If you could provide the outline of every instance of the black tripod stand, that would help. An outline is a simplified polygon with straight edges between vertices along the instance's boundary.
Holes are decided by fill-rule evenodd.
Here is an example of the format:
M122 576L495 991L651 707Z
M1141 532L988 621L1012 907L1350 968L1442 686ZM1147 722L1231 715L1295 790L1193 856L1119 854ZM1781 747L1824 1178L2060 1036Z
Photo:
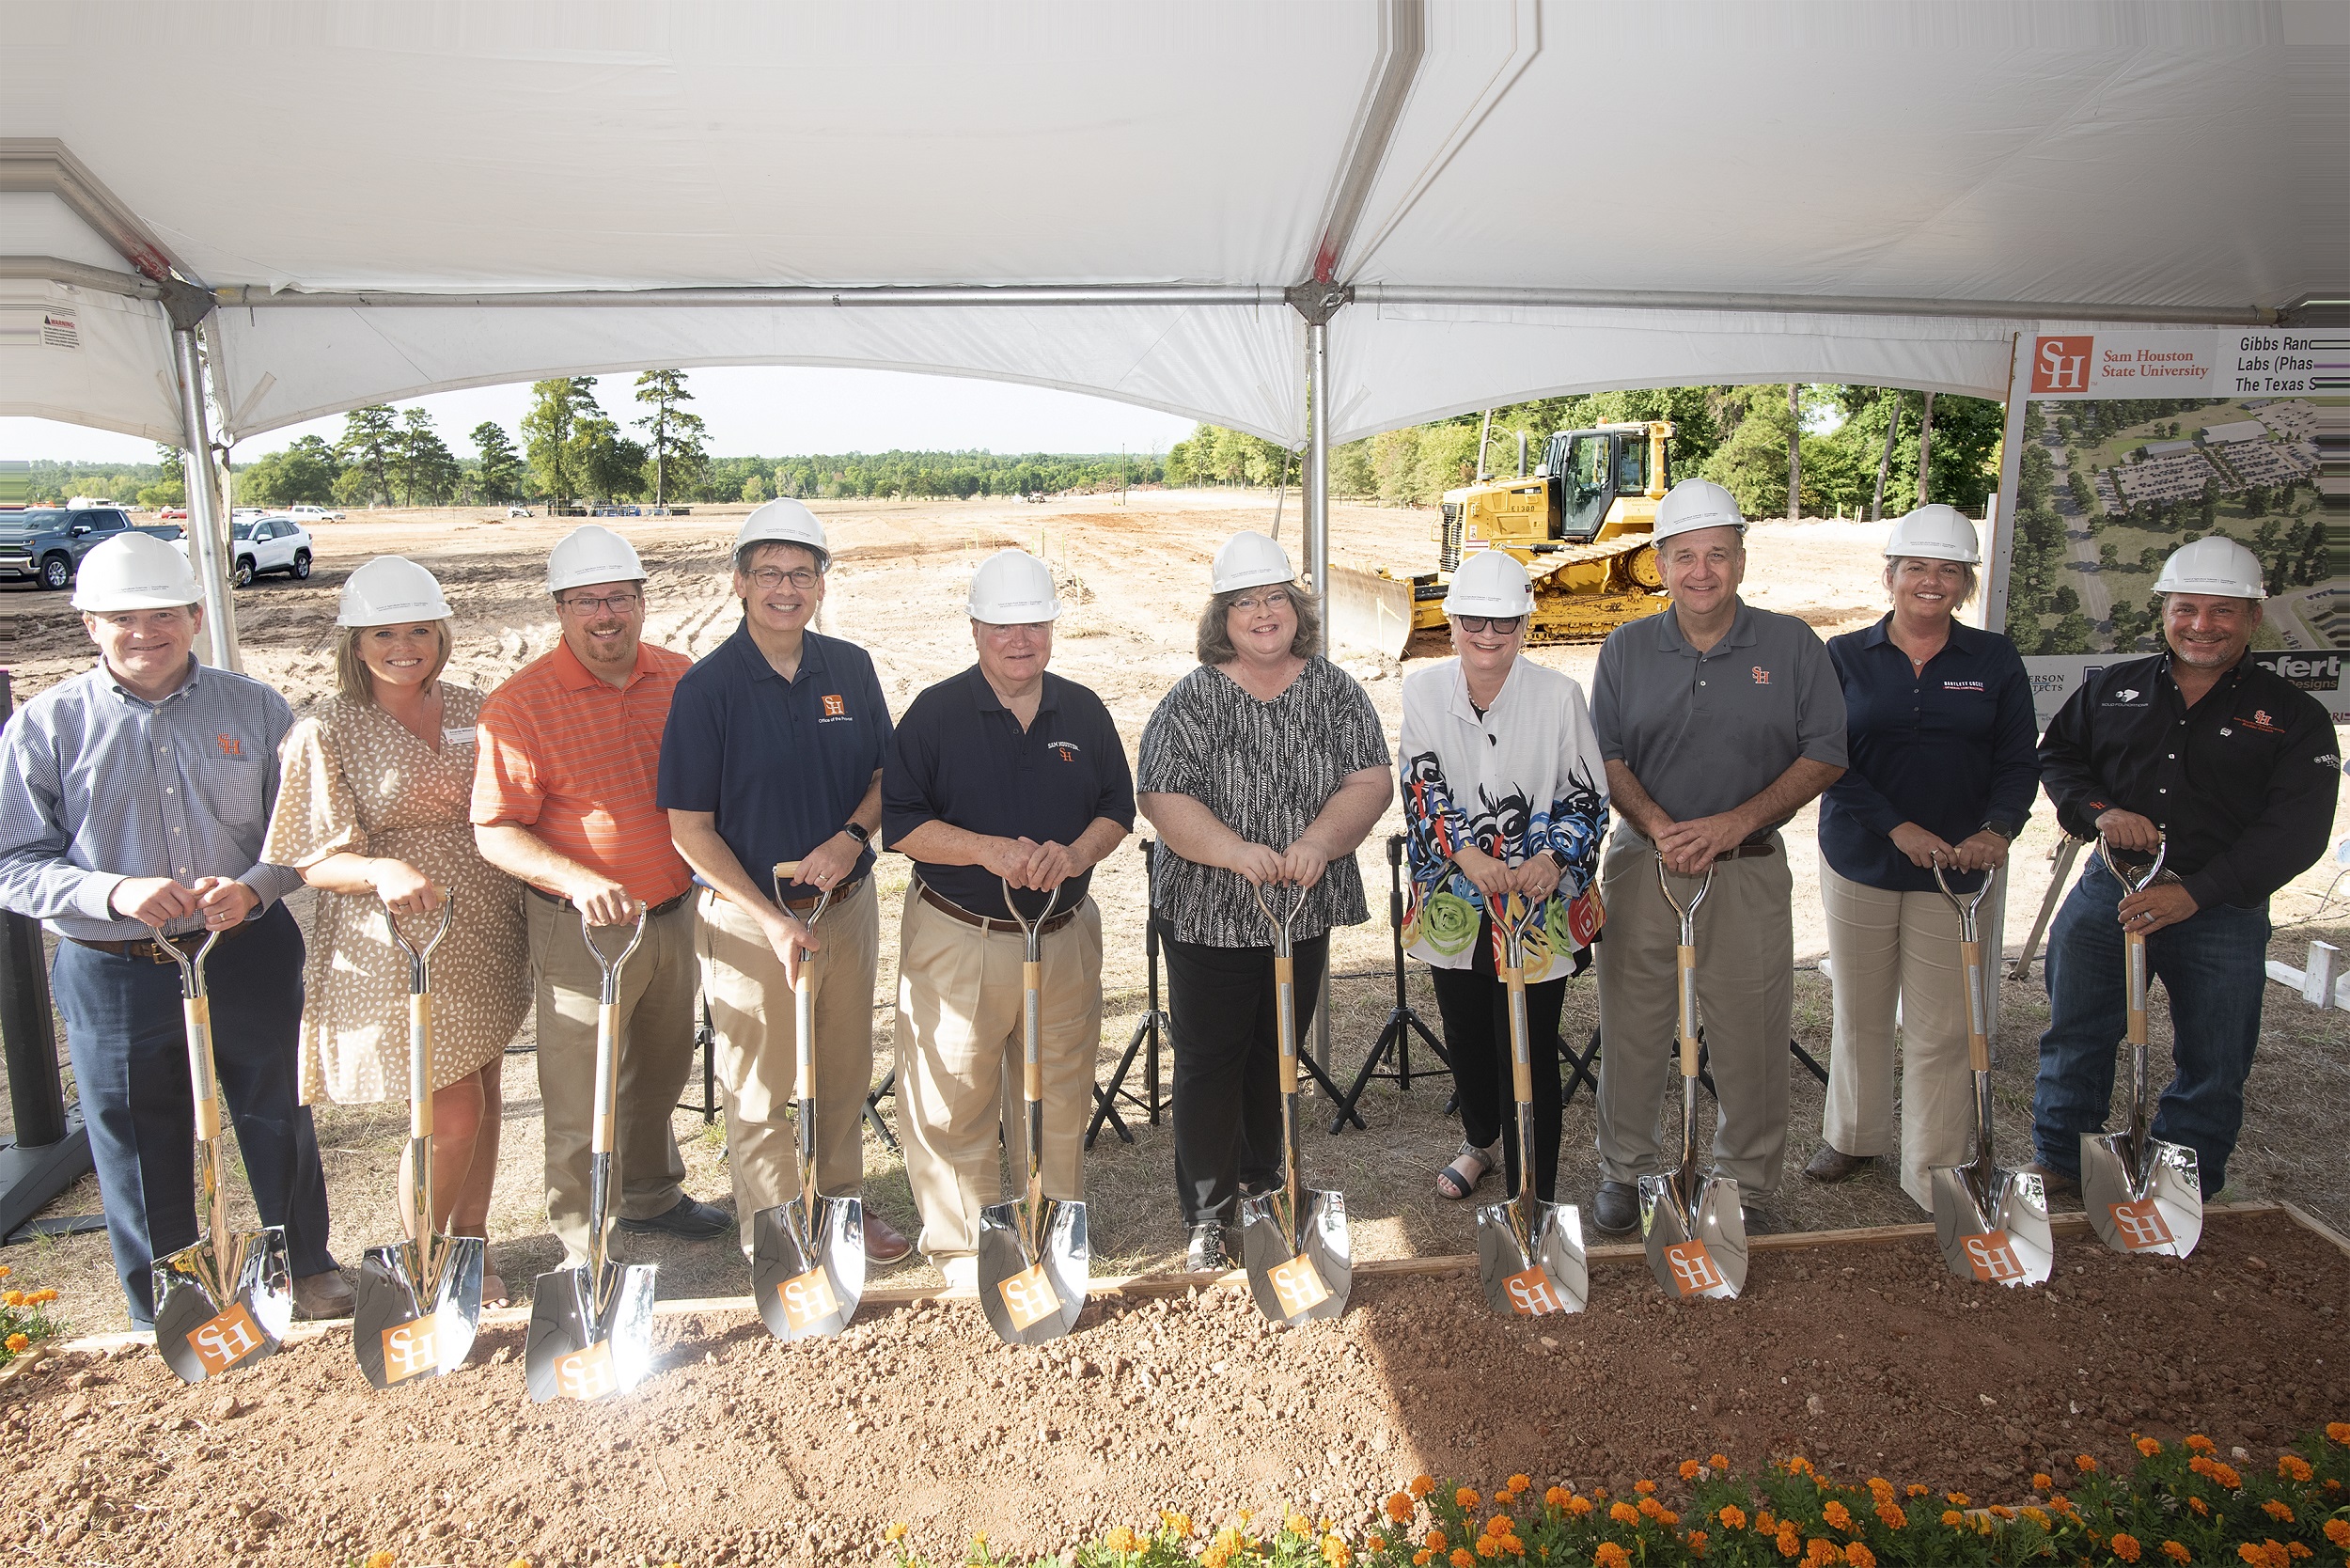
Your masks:
M1106 1089L1095 1086L1095 1108L1082 1145L1089 1151L1106 1121L1123 1142L1132 1145L1136 1139L1116 1107L1120 1098L1147 1115L1149 1125L1158 1126L1167 1103L1162 1097L1159 1055L1163 1042L1171 1048L1171 1021L1161 1004L1159 972L1161 933L1154 904L1148 899L1148 875L1146 879L1146 933L1147 1009L1137 1025ZM1138 1098L1123 1086L1136 1057L1146 1047L1143 1095ZM1139 846L1149 870L1156 845L1146 838Z
M1415 1076L1409 1058L1409 1040L1415 1032L1449 1071L1449 1059L1440 1043L1408 1002L1402 929L1404 908L1400 874L1405 839L1398 833L1387 839L1386 856L1390 870L1389 902L1394 1003L1382 1030L1346 1095L1340 1100L1330 1131L1338 1135L1351 1119L1358 1126L1364 1124L1355 1111L1361 1093L1374 1077L1395 1082L1407 1092ZM1392 1069L1382 1065L1391 1053L1395 1060ZM1431 1075L1425 1069L1418 1075Z

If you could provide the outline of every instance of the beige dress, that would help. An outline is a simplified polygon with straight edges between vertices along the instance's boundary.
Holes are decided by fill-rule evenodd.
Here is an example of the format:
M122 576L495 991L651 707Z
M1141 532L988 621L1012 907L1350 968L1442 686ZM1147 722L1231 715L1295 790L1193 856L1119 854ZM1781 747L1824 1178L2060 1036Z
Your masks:
M482 693L443 682L445 734L437 752L376 705L330 696L291 729L282 746L280 792L260 858L267 863L306 869L338 852L402 859L457 895L453 926L432 957L433 1089L445 1088L496 1058L515 1033L531 999L519 884L480 858L469 819ZM321 891L308 939L302 1038L302 1102L314 1103L321 1093L341 1104L406 1099L409 1080L409 959L390 939L385 908L375 896ZM428 918L413 915L402 928L418 941L431 930Z

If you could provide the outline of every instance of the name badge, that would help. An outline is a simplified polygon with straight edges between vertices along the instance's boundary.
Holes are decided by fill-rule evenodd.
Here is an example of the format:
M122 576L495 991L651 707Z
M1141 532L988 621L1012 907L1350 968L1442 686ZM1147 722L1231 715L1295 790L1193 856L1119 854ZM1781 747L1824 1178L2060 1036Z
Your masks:
M471 745L477 743L477 726L445 728L443 735L444 745Z

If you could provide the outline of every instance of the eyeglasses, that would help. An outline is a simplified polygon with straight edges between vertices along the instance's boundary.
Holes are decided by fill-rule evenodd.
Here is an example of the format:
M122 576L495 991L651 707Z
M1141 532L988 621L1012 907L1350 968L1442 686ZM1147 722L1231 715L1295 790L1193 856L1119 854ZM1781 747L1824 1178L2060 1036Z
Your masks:
M1522 616L1502 617L1472 617L1464 616L1454 618L1462 631L1472 634L1486 634L1512 635L1519 630L1526 618Z
M771 566L763 566L749 570L745 574L756 587L764 591L771 591L788 582L795 589L805 591L813 588L819 579L821 573L808 568L786 570Z
M1261 609L1277 610L1291 606L1294 600L1287 589L1277 589L1262 596L1248 596L1232 601L1230 608L1251 615Z
M565 610L574 615L587 616L607 610L616 615L625 615L638 608L643 602L641 594L626 593L602 597L575 596L558 602Z

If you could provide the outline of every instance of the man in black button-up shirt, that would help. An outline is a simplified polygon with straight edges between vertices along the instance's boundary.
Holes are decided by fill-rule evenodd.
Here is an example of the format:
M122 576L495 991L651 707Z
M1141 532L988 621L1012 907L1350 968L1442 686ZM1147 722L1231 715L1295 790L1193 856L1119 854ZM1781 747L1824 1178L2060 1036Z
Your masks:
M2052 933L2046 972L2053 1019L2043 1038L2034 1111L2038 1168L2060 1185L2077 1179L2080 1137L2104 1130L2110 1108L2116 1045L2124 1032L2123 929L2149 935L2148 963L2169 995L2176 1076L2161 1096L2152 1136L2194 1149L2205 1196L2220 1188L2242 1121L2243 1089L2259 1038L2270 894L2314 862L2326 849L2342 768L2330 715L2313 698L2249 660L2247 650L2261 619L2259 563L2234 541L2214 537L2182 548L2158 578L2168 653L2109 666L2083 684L2050 726L2041 744L2042 778L2067 832L2098 837L2140 864L2167 841L2164 878L2129 897L2102 861L2093 860L2065 902Z

